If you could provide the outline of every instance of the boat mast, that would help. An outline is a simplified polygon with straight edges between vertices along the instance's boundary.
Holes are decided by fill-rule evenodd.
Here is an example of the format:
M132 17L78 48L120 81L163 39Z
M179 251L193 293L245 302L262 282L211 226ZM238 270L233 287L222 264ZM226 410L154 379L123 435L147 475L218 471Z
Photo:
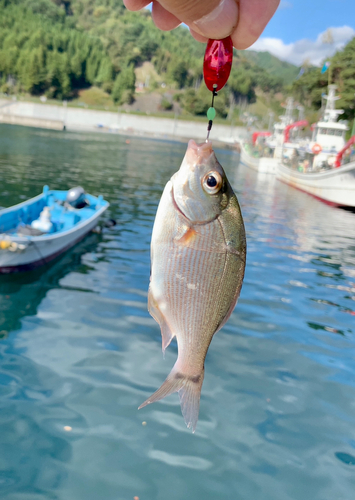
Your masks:
M328 85L328 95L323 97L327 100L326 106L324 110L322 121L327 122L337 122L338 116L343 114L344 110L339 109L335 109L335 103L340 97L335 95L335 93L337 86L333 84Z
M292 123L293 121L294 100L292 97L288 97L286 103L286 108L285 115L282 117L281 118L285 125L288 125Z

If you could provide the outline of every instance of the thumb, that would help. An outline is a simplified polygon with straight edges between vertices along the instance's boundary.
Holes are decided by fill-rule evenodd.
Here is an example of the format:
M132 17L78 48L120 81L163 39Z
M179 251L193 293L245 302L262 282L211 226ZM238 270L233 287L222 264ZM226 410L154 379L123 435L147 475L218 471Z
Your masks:
M238 21L238 6L236 0L158 0L162 7L175 16L181 21L188 25L192 30L208 38L219 39L224 38L231 34L236 28Z

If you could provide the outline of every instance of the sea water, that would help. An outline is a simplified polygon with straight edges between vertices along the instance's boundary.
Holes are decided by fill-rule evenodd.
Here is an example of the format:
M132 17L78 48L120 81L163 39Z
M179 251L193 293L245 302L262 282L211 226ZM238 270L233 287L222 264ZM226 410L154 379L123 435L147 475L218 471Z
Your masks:
M248 246L246 273L240 299L230 319L213 340L207 355L199 421L194 435L185 426L176 394L138 411L138 406L162 383L176 360L177 346L173 341L163 360L159 327L146 311L150 268L149 245L155 213L164 185L181 164L186 144L106 134L55 132L0 125L0 205L9 206L38 194L46 183L53 189L66 189L80 184L90 193L104 196L111 204L107 217L116 218L117 226L89 236L60 259L36 271L0 277L0 499L5 500L139 500L352 500L355 494L355 213L328 206L276 180L272 175L260 175L239 163L237 152L219 149L215 151L237 194L245 221Z

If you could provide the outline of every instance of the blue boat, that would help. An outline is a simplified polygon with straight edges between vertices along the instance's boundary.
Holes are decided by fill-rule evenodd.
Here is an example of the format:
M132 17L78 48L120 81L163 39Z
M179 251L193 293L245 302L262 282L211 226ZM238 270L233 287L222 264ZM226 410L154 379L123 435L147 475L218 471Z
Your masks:
M14 206L0 210L0 273L8 273L29 270L49 262L73 246L82 239L97 226L100 217L110 205L101 195L97 197L86 193L80 186L66 191L51 190L45 185L42 194Z

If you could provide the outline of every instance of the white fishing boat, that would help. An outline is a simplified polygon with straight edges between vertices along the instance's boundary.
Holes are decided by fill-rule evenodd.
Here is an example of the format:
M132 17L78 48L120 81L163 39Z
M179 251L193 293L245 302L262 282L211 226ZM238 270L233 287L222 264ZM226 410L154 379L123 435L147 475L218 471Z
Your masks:
M277 178L282 181L296 188L306 192L320 199L325 202L336 206L355 207L355 154L354 149L355 135L345 144L345 134L347 127L345 123L337 122L338 117L344 111L335 109L335 101L339 98L335 96L336 85L330 85L328 97L326 95L327 104L322 118L314 127L312 139L305 148L294 148L291 154L284 150L282 160L277 167Z
M274 157L274 150L272 150L266 145L265 141L258 141L258 145L256 145L256 141L254 142L245 141L241 141L240 146L240 161L247 166L259 172L266 173L276 173L276 168L277 164L280 160Z
M20 204L0 210L0 273L9 273L19 271L26 271L45 264L52 260L84 238L87 234L97 226L98 220L110 204L101 196L97 197L84 192L82 188L78 187L67 191L50 190L46 185L41 194Z
M320 120L312 126L313 132L311 141L306 144L304 149L318 155L318 162L324 159L329 160L329 156L335 156L345 145L345 136L347 129L347 125L342 122L338 122L339 115L343 114L343 110L335 108L335 103L340 98L336 94L336 85L328 85L328 95L323 95L323 97L326 101L326 105Z
M288 98L286 107L286 111L284 115L280 117L280 121L274 124L273 133L265 131L252 133L251 140L241 142L241 162L251 168L260 172L265 173L276 174L278 162L280 162L283 148L292 151L295 147L299 147L301 143L298 136L290 137L291 130L297 131L309 124L306 120L300 120L294 123L293 113L294 107L292 98Z

